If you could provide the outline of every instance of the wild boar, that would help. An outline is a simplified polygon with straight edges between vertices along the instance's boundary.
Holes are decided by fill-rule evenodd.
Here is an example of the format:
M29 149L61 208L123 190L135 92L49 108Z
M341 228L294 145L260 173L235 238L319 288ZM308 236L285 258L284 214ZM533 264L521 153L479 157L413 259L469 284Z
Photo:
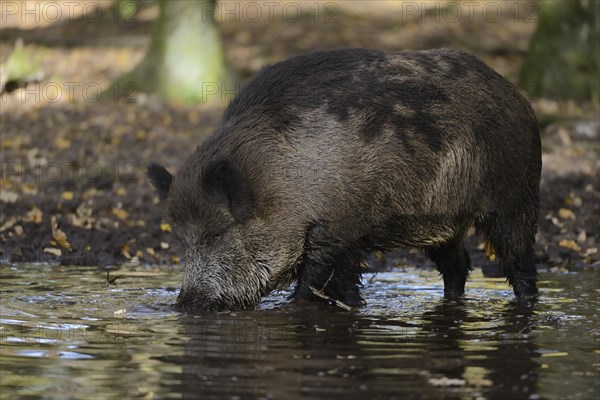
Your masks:
M533 110L517 88L473 55L453 49L388 53L357 48L300 55L264 68L229 104L220 124L172 176L161 164L150 163L147 174L160 195L166 218L185 247L185 271L178 304L186 310L229 310L253 308L263 295L296 281L295 297L317 300L313 288L348 305L361 305L360 284L361 262L373 252L405 247L424 249L443 276L445 297L461 297L471 262L462 242L466 229L472 225L490 241L517 297L537 295L533 249L537 223L541 161L539 129Z

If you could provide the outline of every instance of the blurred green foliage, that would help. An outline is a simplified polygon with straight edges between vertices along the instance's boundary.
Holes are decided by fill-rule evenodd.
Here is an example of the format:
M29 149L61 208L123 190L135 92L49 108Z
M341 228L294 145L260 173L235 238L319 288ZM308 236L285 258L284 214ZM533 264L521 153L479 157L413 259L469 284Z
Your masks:
M229 76L223 53L220 34L213 18L216 0L205 0L183 1L159 0L160 14L155 23L150 45L144 59L129 73L123 76L113 85L109 91L129 89L134 85L138 91L157 94L169 101L183 103L196 103L220 100L220 89L226 86ZM118 6L124 13L131 14L131 7L137 7L139 2L123 1ZM119 93L124 97L130 93Z
M539 23L521 71L520 81L522 87L526 88L531 96L561 99L588 100L600 103L600 80L599 76L600 56L600 2L596 0L571 0L567 1L549 0L539 0Z

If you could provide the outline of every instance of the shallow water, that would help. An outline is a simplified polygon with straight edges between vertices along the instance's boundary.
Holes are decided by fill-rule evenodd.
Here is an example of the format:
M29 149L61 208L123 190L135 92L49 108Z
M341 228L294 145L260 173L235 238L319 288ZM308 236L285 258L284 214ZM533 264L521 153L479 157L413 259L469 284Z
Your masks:
M409 269L364 276L367 306L350 312L331 306L288 304L286 292L271 295L254 311L189 315L176 312L169 306L175 301L182 271L175 269L139 269L132 273L115 272L117 286L106 286L106 273L97 268L53 267L46 265L0 266L1 289L0 318L0 397L87 398L306 398L373 399L377 398L472 399L595 399L600 395L600 270L571 274L545 272L540 274L541 300L535 304L514 302L511 291L502 279L484 278L480 272L473 272L464 302L449 302L442 300L443 286L436 272L428 269ZM125 315L115 316L115 311L126 309Z

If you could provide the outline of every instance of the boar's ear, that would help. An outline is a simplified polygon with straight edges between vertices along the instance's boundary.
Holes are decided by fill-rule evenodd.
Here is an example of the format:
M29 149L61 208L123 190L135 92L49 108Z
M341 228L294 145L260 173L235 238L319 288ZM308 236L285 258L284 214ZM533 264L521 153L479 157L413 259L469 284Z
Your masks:
M153 162L148 165L147 170L147 176L152 184L156 189L159 195L160 200L163 201L167 197L172 181L172 175L160 164Z
M243 222L252 216L254 205L254 196L247 181L237 169L228 160L220 160L212 162L205 167L201 179L201 183L208 193L224 194L227 198L229 208L234 218L238 221Z

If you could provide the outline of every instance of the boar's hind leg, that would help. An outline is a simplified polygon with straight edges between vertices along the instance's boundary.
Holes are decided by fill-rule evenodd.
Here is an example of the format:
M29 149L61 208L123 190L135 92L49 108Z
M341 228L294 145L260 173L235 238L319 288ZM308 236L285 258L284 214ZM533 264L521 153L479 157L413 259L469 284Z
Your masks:
M430 258L436 265L443 277L444 285L444 294L446 298L458 298L464 294L464 288L467 277L471 267L469 254L464 247L462 235L458 235L456 238L440 246L436 247L428 248L427 252Z
M535 296L538 292L536 282L537 278L534 260L534 247L536 227L535 211L529 212L515 208L512 212L505 214L495 214L490 218L487 236L494 248L503 270L517 297ZM535 215L529 218L528 215Z
M293 297L308 300L322 300L312 292L311 287L321 292L329 298L340 301L349 306L357 306L365 304L360 294L361 281L360 283L361 271L360 263L363 257L359 252L345 251L349 247L344 245L342 240L337 240L328 230L326 225L315 224L308 230L305 241L305 248L304 259L298 269L298 282Z

